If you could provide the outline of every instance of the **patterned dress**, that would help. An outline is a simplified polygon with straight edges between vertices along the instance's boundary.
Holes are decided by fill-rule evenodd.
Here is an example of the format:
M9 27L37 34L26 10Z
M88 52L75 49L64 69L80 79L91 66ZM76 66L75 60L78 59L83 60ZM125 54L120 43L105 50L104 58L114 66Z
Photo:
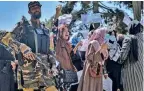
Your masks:
M122 69L122 76L121 74L122 80L124 91L143 91L143 85L142 87L143 79L143 58L144 60L143 55L143 35L144 34L140 33L136 35L138 42L138 61L133 62L131 61L135 59L130 60L128 56L128 59L127 57L129 53L130 49L131 38L129 37L125 38L124 43L123 41L122 54L122 60L125 60L124 65Z

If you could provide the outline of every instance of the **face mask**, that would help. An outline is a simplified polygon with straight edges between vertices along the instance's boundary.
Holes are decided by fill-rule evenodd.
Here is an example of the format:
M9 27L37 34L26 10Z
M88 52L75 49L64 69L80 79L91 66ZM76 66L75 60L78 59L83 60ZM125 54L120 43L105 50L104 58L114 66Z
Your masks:
M112 41L116 41L116 37L114 35L110 35L112 36L109 36L110 40Z
M78 40L81 41L82 37L80 37L82 36L78 37Z

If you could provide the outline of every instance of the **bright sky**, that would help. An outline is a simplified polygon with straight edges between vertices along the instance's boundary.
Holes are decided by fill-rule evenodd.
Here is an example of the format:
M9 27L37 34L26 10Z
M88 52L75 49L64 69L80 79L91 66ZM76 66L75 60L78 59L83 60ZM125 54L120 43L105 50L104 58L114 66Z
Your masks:
M22 15L26 16L26 17L29 21L30 17L30 15L28 13L28 3L30 2L26 1L0 1L0 29L5 30L11 31L15 26L15 24L21 20L22 16ZM44 21L45 19L49 19L51 16L55 14L55 10L56 6L60 4L58 1L42 1L40 2L42 5L42 15L41 20ZM132 12L129 11L124 8L121 9L125 10L130 16L132 16ZM80 4L77 4L75 7L75 9L80 9ZM110 4L106 4L111 7L115 7L116 6L111 5L113 6L110 6Z
M30 19L30 15L28 13L28 3L30 2L24 1L13 1L9 2L8 0L8 2L4 1L2 2L1 0L0 5L0 29L4 29L10 31L15 27L15 24L21 20L22 15L26 16L27 19ZM44 1L39 3L43 4L42 5L42 15L41 20L49 19L51 16L55 14L55 9L58 4L60 4L59 2L53 1L47 1L49 2Z

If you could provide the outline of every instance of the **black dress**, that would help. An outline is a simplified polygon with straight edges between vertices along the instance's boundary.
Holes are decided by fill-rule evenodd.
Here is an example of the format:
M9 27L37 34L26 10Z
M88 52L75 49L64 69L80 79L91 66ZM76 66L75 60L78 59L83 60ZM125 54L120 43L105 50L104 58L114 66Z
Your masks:
M14 85L15 81L14 80L14 75L11 65L11 61L15 60L14 59L10 53L1 45L0 46L0 91L16 91Z
M117 91L118 87L120 90L121 91L123 91L123 88L120 79L121 81L121 71L122 65L112 60L111 61L109 57L106 62L108 62L106 64L106 68L108 72L109 77L110 77L113 82L112 91ZM122 45L123 39L117 41L120 46L122 47Z

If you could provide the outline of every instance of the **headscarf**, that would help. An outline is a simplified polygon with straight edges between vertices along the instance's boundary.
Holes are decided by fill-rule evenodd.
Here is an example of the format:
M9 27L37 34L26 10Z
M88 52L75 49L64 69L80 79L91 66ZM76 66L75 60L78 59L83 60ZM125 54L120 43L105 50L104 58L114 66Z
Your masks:
M94 54L92 53L98 52L100 49L100 43L99 45L98 41L94 40L93 41L92 40L88 46L87 53L86 51L86 56L87 60L89 60L93 61L94 60L92 55Z
M103 42L104 44L104 39L106 31L107 31L106 28L98 28L100 29L96 29L92 35L90 39L90 41L95 40L97 40L100 44L100 46Z
M137 21L135 20L133 21L132 22L129 30L129 34L135 35L136 34L141 32L142 25Z
M142 26L139 22L134 20L131 24L131 26L129 30L129 34L134 35L132 36L131 37L131 43L130 47L131 53L132 54L134 59L137 60L138 60L138 39L136 34L140 33L142 28Z

